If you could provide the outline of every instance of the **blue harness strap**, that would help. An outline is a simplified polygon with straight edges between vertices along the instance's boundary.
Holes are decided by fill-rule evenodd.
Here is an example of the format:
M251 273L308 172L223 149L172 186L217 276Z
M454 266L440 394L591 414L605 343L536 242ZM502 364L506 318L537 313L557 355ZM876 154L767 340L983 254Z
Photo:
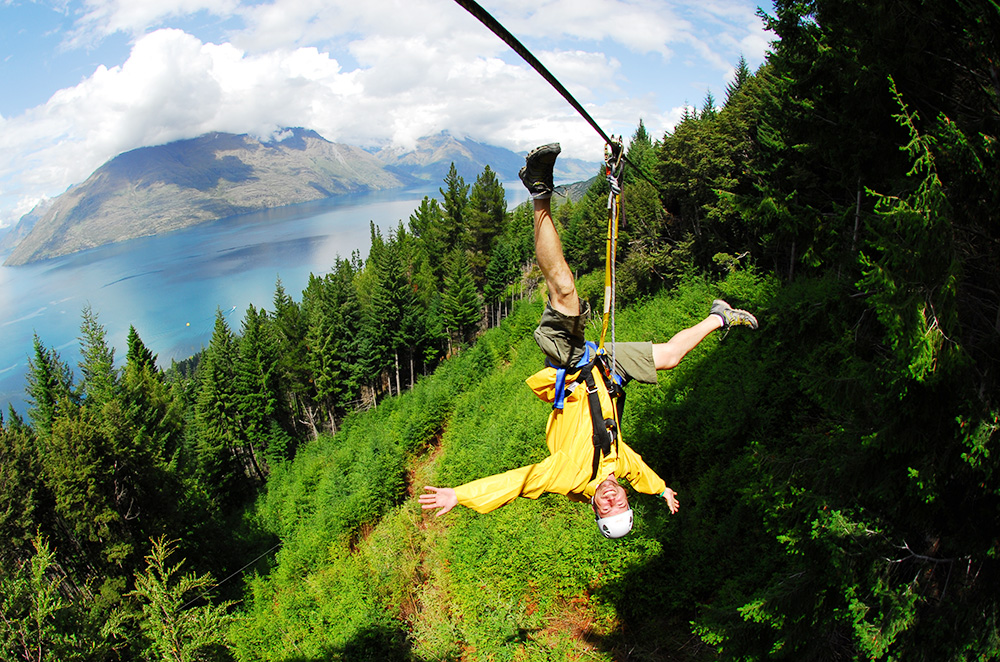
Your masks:
M552 405L553 409L563 409L566 392L566 382L567 368L564 366L555 366L546 358L546 365L556 368L555 395ZM592 359L592 354L596 354L597 350L597 345L591 341L586 341L583 354L579 361L574 366L575 369L580 369L591 363Z

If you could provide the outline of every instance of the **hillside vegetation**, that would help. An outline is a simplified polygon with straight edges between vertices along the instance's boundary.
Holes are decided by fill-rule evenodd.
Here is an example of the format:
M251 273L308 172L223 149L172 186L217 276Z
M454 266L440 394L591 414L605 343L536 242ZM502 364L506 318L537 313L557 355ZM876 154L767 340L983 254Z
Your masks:
M683 509L673 517L658 501L636 494L634 533L618 543L596 535L588 508L554 495L519 500L486 516L461 508L438 520L421 512L413 496L426 484L453 485L544 458L547 409L522 383L542 362L530 335L541 309L528 206L508 212L502 186L488 167L470 185L451 167L436 198L425 198L407 221L385 232L373 223L369 259L341 259L294 298L277 283L272 310L248 309L238 331L220 314L205 352L164 371L133 329L123 365L117 366L95 311L83 311L79 377L38 337L33 346L27 421L10 412L0 425L0 658L23 660L692 660L991 660L1000 658L1000 465L998 461L1000 346L1000 83L1000 9L995 2L814 2L776 3L766 22L778 39L764 67L752 73L742 60L722 102L710 97L658 140L640 122L629 143L625 184L626 225L619 241L617 338L662 340L703 317L715 296L757 313L761 328L713 335L655 386L630 385L622 434L679 493ZM608 182L600 176L582 198L559 203L554 214L583 296L599 309Z

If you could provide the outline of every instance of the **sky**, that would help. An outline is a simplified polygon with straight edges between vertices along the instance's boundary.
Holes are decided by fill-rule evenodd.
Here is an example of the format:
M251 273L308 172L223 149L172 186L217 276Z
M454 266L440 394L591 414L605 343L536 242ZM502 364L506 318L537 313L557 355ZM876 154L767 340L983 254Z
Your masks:
M274 138L286 127L309 127L329 140L373 149L389 146L410 149L418 138L442 132L524 152L539 144L559 141L565 155L596 162L603 158L603 139L550 85L502 41L452 0L7 0L0 0L0 228L11 225L43 199L56 197L119 153L218 131ZM521 41L569 91L607 134L632 136L641 119L655 140L672 130L686 106L702 107L709 91L720 104L741 55L754 71L763 61L772 36L763 29L756 0L479 0L479 4Z

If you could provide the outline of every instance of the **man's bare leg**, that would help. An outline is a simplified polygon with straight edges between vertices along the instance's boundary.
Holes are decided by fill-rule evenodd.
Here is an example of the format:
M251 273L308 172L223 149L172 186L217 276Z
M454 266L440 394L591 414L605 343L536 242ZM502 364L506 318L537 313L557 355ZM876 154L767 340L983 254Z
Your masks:
M532 150L527 157L525 166L519 171L519 176L531 195L534 206L534 231L536 258L545 279L551 306L559 312L569 316L578 316L580 312L579 300L572 272L565 260L560 239L553 223L550 202L553 191L553 167L561 148L558 143L551 143Z
M550 198L534 199L534 231L536 259L545 279L551 305L556 310L568 316L578 316L580 312L579 299L575 285L573 274L564 257L560 238L555 228L551 213Z
M709 316L697 324L678 332L665 343L653 344L653 351L654 364L657 370L675 368L681 360L713 331L732 326L748 326L755 330L759 325L755 317L746 311L732 308L723 300L714 300Z
M657 370L671 369L677 366L686 354L692 350L712 332L723 327L723 320L716 315L711 315L694 326L685 329L677 333L666 342L653 345L653 352L654 364Z

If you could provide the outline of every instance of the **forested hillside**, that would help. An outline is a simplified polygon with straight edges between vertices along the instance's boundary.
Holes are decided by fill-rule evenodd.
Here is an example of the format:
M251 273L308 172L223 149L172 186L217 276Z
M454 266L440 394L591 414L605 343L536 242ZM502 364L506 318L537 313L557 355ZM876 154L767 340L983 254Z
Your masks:
M760 660L986 660L1000 658L1000 477L997 444L1000 355L1000 8L994 0L780 2L765 17L776 40L765 66L753 73L741 62L732 85L659 138L639 124L630 141L625 185L625 226L620 241L618 339L661 341L705 315L714 296L754 311L762 323L757 331L712 337L654 386L630 385L622 435L679 492L683 508L673 517L656 499L635 496L636 529L621 542L595 536L589 509L555 495L520 500L486 516L461 508L438 520L422 513L414 497L424 484L452 485L544 458L547 409L522 382L542 363L530 334L541 310L528 207L507 211L502 188L489 168L469 185L453 170L403 225L384 230L373 224L370 256L340 260L295 298L277 286L272 310L248 309L238 330L219 316L210 346L198 357L164 371L134 331L122 366L117 365L96 311L84 310L81 330L82 361L75 372L36 338L26 421L10 411L0 426L0 654L17 660ZM554 213L583 295L599 306L608 183L600 177L582 200L560 204Z

